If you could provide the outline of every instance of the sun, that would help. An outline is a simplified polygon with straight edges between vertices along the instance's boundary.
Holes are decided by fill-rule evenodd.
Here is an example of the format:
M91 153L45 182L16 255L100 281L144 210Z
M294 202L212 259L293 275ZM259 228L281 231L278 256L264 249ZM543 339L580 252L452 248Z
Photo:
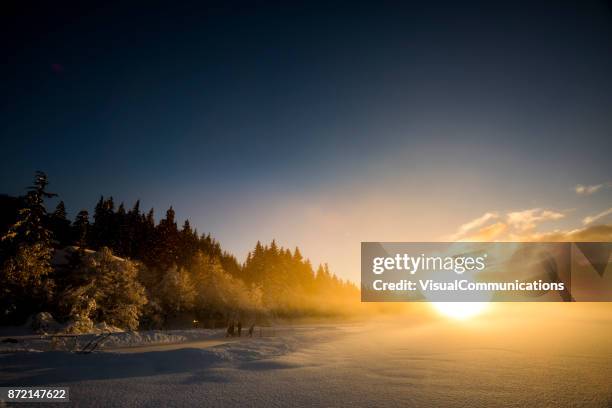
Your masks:
M465 320L482 313L487 308L488 304L487 302L431 302L432 306L441 314L445 316L460 320Z

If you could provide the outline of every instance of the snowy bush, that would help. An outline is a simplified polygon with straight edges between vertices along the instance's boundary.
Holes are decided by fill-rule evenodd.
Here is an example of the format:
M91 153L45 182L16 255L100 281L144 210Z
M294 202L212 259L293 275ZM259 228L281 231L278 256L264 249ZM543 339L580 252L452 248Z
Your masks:
M72 273L80 277L84 283L79 286L68 288L62 297L61 306L70 316L75 332L82 332L94 322L104 322L110 325L135 330L138 326L143 306L147 301L143 288L137 280L138 271L137 266L134 262L115 257L108 248L102 248L101 250L90 255L83 257L80 264Z
M87 333L91 332L94 326L92 320L87 317L82 316L78 316L71 320L67 323L63 331L69 334L78 334Z
M34 331L38 333L49 333L57 331L59 328L59 324L55 320L51 314L47 312L40 312L33 316L29 319L28 326Z

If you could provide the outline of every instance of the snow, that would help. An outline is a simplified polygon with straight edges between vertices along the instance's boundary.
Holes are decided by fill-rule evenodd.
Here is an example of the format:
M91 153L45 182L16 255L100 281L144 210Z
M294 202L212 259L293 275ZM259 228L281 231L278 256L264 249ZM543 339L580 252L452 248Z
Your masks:
M66 248L60 249L54 251L52 260L51 261L52 265L57 266L65 266L69 265L70 261L70 256L75 252L79 250L79 246L67 246ZM83 249L83 254L86 256L91 256L97 253L96 251L89 249ZM112 258L121 261L125 261L125 259L114 255L113 254Z
M178 406L280 406L351 407L370 406L426 407L433 406L458 407L594 406L607 408L612 400L612 344L609 328L612 322L611 306L590 304L509 304L495 306L490 313L467 321L453 321L441 318L425 320L408 315L361 323L278 327L263 333L268 336L225 340L222 333L191 330L166 333L145 332L136 337L129 335L104 351L84 355L61 351L31 353L13 352L0 355L0 385L61 385L70 387L71 399L81 406ZM133 344L134 353L118 353L116 345ZM182 348L171 344L172 336L183 338ZM167 342L152 349L153 341Z
M0 352L33 351L78 351L92 341L100 338L110 331L114 333L102 341L98 348L102 350L160 344L175 344L223 337L225 331L200 329L163 331L157 330L124 332L108 326L104 326L105 329L88 334L59 336L42 334L38 335L25 334L24 330L18 331L19 335L11 336L4 332L2 338L16 339L19 343L0 343Z

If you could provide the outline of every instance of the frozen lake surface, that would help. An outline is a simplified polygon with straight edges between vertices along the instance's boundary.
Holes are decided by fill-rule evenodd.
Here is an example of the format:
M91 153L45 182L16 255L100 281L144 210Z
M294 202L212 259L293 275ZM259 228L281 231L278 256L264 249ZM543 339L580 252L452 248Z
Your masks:
M72 400L80 406L276 406L311 406L484 407L579 406L610 407L612 402L612 308L607 305L551 304L495 305L490 313L468 321L457 322L442 318L416 320L406 316L376 320L367 323L286 327L276 329L274 336L225 342L217 336L202 340L191 339L182 345L138 346L129 350L112 350L86 355L63 352L13 352L0 354L0 384L7 385L69 386Z

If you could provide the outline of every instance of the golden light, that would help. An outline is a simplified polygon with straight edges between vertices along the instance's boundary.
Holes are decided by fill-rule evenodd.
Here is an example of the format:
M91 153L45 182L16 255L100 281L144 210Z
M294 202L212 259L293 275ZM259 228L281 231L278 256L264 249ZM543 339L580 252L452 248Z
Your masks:
M431 302L431 304L437 312L445 316L460 320L464 320L475 316L482 313L488 307L488 302Z

